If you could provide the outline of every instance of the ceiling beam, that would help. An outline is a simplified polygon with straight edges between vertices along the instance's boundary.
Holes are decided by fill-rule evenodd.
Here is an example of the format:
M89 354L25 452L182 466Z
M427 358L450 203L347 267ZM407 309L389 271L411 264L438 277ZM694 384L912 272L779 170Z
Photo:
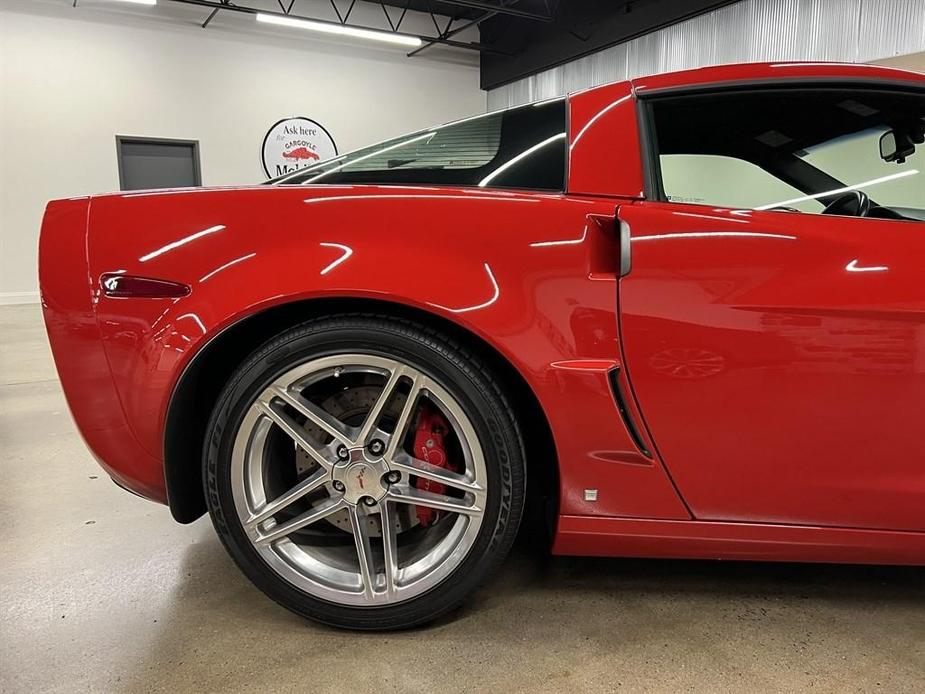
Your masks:
M496 4L482 0L438 0L443 4L451 5L486 11L491 11L516 17L526 19L546 22L550 22L554 19L551 15L538 13L527 10Z
M499 55L508 55L508 53L477 42L465 42L439 36L435 37L416 33L394 31L387 28L372 27L360 25L348 24L300 15L290 12L281 12L239 4L232 4L219 0L167 0L173 3L191 5L216 10L254 15L263 14L303 20L340 27L345 26L383 33L391 33L420 39L424 43L434 43Z
M450 31L445 32L441 38L448 39L474 26L477 26L499 14L498 10L492 10ZM435 45L436 42L429 41L408 53L406 57L412 57ZM508 6L515 4L520 0L505 0Z

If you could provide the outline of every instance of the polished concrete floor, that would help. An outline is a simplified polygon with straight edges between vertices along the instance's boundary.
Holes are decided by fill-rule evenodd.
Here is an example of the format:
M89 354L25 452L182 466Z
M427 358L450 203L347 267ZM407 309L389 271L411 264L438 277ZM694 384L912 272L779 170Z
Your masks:
M72 424L56 377L36 306L0 307L0 602L0 692L124 692L161 691L272 692L499 691L925 692L925 573L924 569L548 558L520 543L499 576L451 618L417 631L380 635L341 632L302 621L265 598L245 581L217 541L207 517L189 526L174 525L166 509L119 490L94 463Z

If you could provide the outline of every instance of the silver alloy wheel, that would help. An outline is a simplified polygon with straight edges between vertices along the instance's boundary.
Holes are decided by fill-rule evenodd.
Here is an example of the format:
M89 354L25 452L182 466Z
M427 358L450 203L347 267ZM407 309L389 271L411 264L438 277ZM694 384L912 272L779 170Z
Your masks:
M288 370L263 390L250 405L235 435L231 465L231 483L236 512L247 536L266 563L287 582L312 595L339 604L365 606L393 604L410 599L434 587L460 565L474 543L482 523L487 497L485 460L474 427L456 399L436 381L410 365L388 358L361 353L318 358ZM407 440L417 412L425 401L438 411L450 426L459 472L421 460L408 452ZM361 378L366 389L376 385L378 392L358 421L342 421L310 395L320 389L350 391L349 383ZM287 447L308 459L313 467L280 488L280 468L288 468ZM439 520L431 526L410 528L398 519L411 517L408 507L424 507L439 511ZM445 486L442 494L420 489L413 480L425 480ZM350 523L341 530L330 521L338 514L346 515Z

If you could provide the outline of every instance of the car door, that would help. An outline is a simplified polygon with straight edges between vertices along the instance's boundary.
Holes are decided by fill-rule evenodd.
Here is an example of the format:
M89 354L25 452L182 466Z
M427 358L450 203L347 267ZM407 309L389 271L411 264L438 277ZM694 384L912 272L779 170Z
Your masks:
M731 100L696 95L699 116L684 119L684 129L695 144L683 144L684 133L662 132L654 115L654 129L666 147L658 150L654 199L621 207L619 215L629 239L631 267L620 283L620 315L624 358L634 392L655 445L694 516L700 519L925 531L925 223L914 220L925 206L925 159L922 145L901 165L885 170L878 155L867 171L858 147L876 147L878 118L871 111L889 112L889 98L866 92L828 97L812 108L797 118L785 115L790 92L774 93L780 122L773 126L762 112L770 108L766 99L749 105L749 94L738 94L736 109L754 125L737 125L727 112L722 138L705 132ZM818 120L848 98L857 117L827 128L813 125L803 137L801 119ZM871 213L894 218L850 217L852 197L859 189L878 199ZM792 140L777 160L754 148L754 138L774 130L768 141ZM679 114L670 108L661 123L678 123ZM744 145L729 145L729 138L748 140ZM883 128L896 119L884 114Z

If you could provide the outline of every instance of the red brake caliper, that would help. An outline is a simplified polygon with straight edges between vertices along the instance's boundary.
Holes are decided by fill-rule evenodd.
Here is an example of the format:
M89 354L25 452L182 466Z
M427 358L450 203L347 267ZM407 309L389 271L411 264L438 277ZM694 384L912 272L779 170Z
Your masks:
M454 466L449 462L445 447L445 438L448 432L448 425L441 413L425 402L420 409L414 443L414 453L417 458L435 466L453 470ZM442 483L418 477L415 483L416 488L438 494L444 494L447 486ZM421 525L428 526L435 522L438 512L434 509L421 506L415 506L416 514Z

